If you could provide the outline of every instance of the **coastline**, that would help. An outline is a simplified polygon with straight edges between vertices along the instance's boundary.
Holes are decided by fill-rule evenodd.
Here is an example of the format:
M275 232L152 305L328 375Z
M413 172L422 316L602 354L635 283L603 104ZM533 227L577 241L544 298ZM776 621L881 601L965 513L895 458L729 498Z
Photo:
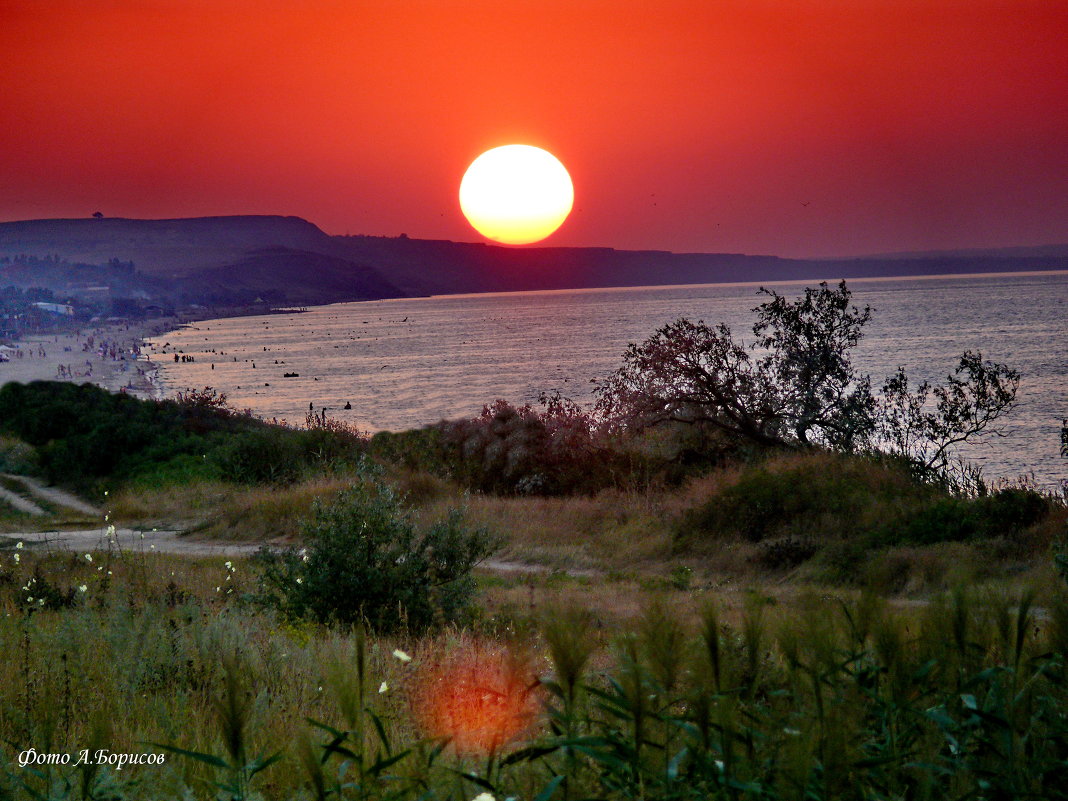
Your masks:
M152 348L146 344L146 340L175 328L181 323L174 318L159 318L141 322L88 326L76 332L64 334L43 334L27 336L13 343L14 350L4 350L10 361L0 361L0 386L10 382L25 383L41 380L66 382L79 384L90 383L115 393L123 393L144 399L162 399L166 391L161 381Z

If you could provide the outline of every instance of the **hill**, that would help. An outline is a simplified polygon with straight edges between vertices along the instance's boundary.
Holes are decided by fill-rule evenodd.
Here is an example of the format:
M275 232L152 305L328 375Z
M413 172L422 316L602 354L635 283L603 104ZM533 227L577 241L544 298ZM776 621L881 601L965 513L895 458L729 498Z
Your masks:
M20 282L26 282L27 257L80 264L130 263L146 283L169 281L183 301L220 305L250 302L255 296L276 304L306 304L413 295L751 281L852 278L1030 270L1068 269L1068 246L980 251L890 254L854 259L789 259L772 256L717 253L674 253L666 251L622 251L609 248L513 248L450 241L366 236L331 236L302 218L277 216L236 216L164 220L96 219L40 220L0 223L0 284L4 284L6 269L22 256Z

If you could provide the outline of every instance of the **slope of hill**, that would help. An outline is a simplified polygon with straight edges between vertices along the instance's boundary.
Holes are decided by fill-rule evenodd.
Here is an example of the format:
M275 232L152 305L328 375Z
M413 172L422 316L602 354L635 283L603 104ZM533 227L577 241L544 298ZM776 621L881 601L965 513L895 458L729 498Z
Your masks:
M680 254L663 251L619 251L609 248L512 248L449 241L365 236L330 236L311 223L297 217L239 216L162 220L104 219L43 220L0 223L0 286L4 279L4 261L20 255L58 258L72 263L103 264L113 260L132 263L140 275L173 281L185 300L214 303L246 302L257 296L276 304L307 304L411 295L799 279L827 279L1002 271L1068 269L1068 249L1063 246L937 253L893 254L854 259L794 259L736 254Z
M71 262L102 264L113 258L134 263L139 272L151 275L180 277L199 269L223 266L240 260L251 251L274 246L316 252L329 245L330 237L314 225L298 217L266 216L231 216L160 220L147 220L116 218L35 220L0 224L0 256L28 255L41 257L55 255Z
M252 251L233 264L199 269L187 275L184 284L196 287L201 299L214 305L231 306L247 303L252 293L273 305L315 305L335 302L339 299L369 299L401 297L404 293L372 268L333 256L281 247L272 247Z

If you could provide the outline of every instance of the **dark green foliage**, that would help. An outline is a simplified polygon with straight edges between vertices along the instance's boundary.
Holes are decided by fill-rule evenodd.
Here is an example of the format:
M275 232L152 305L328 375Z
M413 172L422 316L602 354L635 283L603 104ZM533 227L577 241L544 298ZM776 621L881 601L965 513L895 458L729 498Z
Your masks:
M540 409L527 405L519 407L500 399L485 407L477 418L441 423L442 439L452 471L451 477L476 490L506 494L550 495L592 492L617 484L626 476L632 477L641 472L644 459L638 454L627 451L598 431L595 419L568 400L557 395L542 397Z
M301 430L272 426L227 407L225 396L210 389L181 393L175 401L145 401L121 394L113 394L94 386L55 382L34 382L26 385L8 384L0 388L0 434L9 434L37 449L40 472L50 481L92 493L105 481L113 484L130 481L183 482L202 480L223 480L241 483L280 483L293 481L312 468L328 468L340 462L354 463L363 448L362 440L354 433L325 429Z
M902 470L864 458L820 454L752 464L743 469L737 480L684 513L676 525L675 540L681 546L696 544L703 538L736 536L754 542L789 534L805 534L822 539L855 533L877 524L886 510L913 503L931 495L933 490L918 485Z
M974 624L966 593L958 592L948 606L932 610L918 635L908 636L902 622L869 603L834 611L819 607L796 617L777 645L758 643L756 655L767 672L759 693L747 694L748 646L736 647L737 632L721 630L714 616L703 632L705 653L693 660L678 689L670 689L652 661L631 648L604 681L583 685L595 709L575 710L558 687L550 684L553 733L508 759L542 764L584 791L569 797L625 799L808 799L812 801L883 799L1063 799L1068 797L1068 719L1064 714L1065 653L1030 642L1037 629L1026 594L1000 627Z
M368 444L369 454L378 461L392 463L409 469L426 471L444 477L449 477L453 467L439 427L427 427L400 432L381 431L373 435Z
M661 328L641 345L629 345L620 368L597 388L599 411L624 427L655 425L667 421L707 424L742 439L768 446L808 446L820 443L846 452L863 444L874 429L875 402L870 390L870 380L856 372L850 357L872 312L852 305L850 292L843 281L835 290L822 282L818 288L806 288L803 297L791 302L774 292L761 289L770 299L756 307L755 341L748 345L735 339L727 325L712 326L682 318Z
M495 549L486 531L467 529L458 510L423 531L419 532L395 492L374 479L366 479L339 494L329 503L315 502L311 518L302 525L304 549L262 550L259 555L263 570L258 601L290 618L349 625L365 622L380 633L405 628L417 632L464 618L477 588L470 570Z
M291 483L299 477L303 466L305 453L294 432L275 428L248 432L241 436L232 438L213 451L211 461L223 479L237 483L254 484L266 483L277 484Z
M955 456L956 446L997 432L1001 419L1014 405L1021 375L1004 365L986 360L978 353L966 351L944 385L933 386L925 381L913 387L903 369L884 381L880 398L872 392L872 378L856 370L852 355L872 314L871 308L851 305L852 294L843 280L832 290L825 281L791 301L771 290L759 290L770 298L755 308L754 340L748 343L735 338L729 327L681 318L657 330L643 344L629 344L621 367L596 387L598 412L604 425L627 432L670 423L704 426L761 447L801 450L820 448L847 453L879 450L907 461L926 482L958 487L977 478L966 466L962 477Z
M997 491L991 495L976 498L956 497L940 498L918 508L903 521L889 522L881 539L888 543L930 544L947 541L965 541L973 539L997 537L1018 538L1023 531L1045 518L1051 509L1051 502L1037 492L1015 488Z
M797 565L821 547L844 539L855 540L862 550L902 544L920 545L997 538L1018 543L1028 530L1048 517L1054 503L1035 491L1013 488L978 497L958 496L921 481L901 462L828 454L815 454L752 464L743 468L737 478L681 514L675 525L675 545L680 550L698 549L705 539L739 537L755 543L792 541L809 543L814 550L792 548ZM765 566L788 566L787 548L768 545L757 558Z
M819 551L819 546L809 538L787 536L762 542L756 560L761 566L771 570L782 570L794 568L802 564L814 556Z
M40 467L38 454L34 448L28 444L17 439L0 436L0 472L12 473L26 475L32 475L39 471Z

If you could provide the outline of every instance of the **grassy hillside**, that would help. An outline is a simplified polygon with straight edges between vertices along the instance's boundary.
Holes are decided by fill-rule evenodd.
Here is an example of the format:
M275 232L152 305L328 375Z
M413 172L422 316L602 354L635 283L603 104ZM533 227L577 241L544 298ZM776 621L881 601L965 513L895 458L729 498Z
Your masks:
M1065 504L1018 486L974 497L920 481L902 463L857 455L722 448L706 460L676 459L693 441L672 444L670 433L594 450L571 430L565 449L540 438L536 417L509 415L369 438L327 421L309 430L277 427L234 413L210 390L159 403L44 382L0 388L0 471L36 472L107 504L100 545L84 552L52 551L0 536L0 700L0 798L35 799L470 799L688 799L1065 798L1068 752L1068 591L1050 556L1065 537ZM378 633L330 618L330 606L395 590L432 590L467 531L485 531L475 549L499 540L498 568L477 573L475 603L460 610L455 594L435 613L435 590L419 629L397 604L377 605ZM294 543L277 557L187 557L156 552L151 527L176 519L217 538ZM106 535L108 522L142 526L145 537L130 549ZM82 749L114 756L110 764L77 763ZM430 580L396 579L412 569L415 554ZM286 604L266 600L265 584L288 591ZM67 764L37 761L37 753L70 754ZM120 753L157 763L117 765ZM326 605L323 619L306 613L308 602Z

